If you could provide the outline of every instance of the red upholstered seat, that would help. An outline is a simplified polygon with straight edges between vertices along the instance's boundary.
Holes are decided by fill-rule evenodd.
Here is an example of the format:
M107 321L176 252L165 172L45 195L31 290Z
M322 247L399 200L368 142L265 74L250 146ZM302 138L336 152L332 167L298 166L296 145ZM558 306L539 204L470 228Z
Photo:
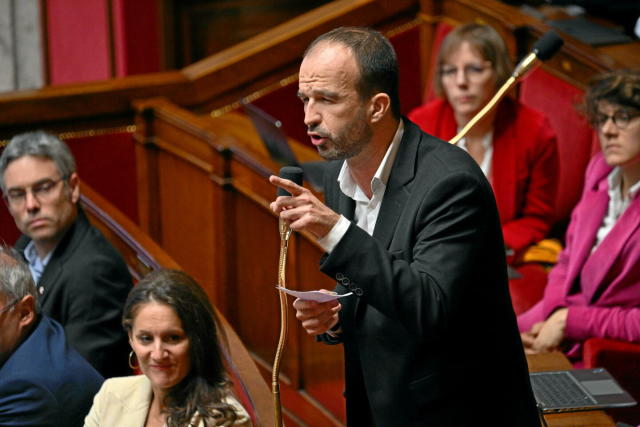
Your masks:
M557 136L560 165L560 179L556 204L556 221L566 221L580 196L586 167L591 157L599 148L596 143L597 139L585 118L576 110L576 106L582 100L583 91L567 82L541 69L536 69L521 82L519 99L524 104L546 114Z
M522 103L544 113L548 118L557 136L560 171L556 204L556 225L552 231L553 236L562 240L573 208L581 195L585 169L592 155L598 150L597 137L583 116L575 108L582 99L583 91L567 82L539 68L535 70L521 82L519 98ZM541 266L525 264L517 269L523 271L523 278L512 281L510 286L514 307L518 313L532 306L542 297L547 278L546 272Z
M584 343L583 352L583 362L585 368L605 367L618 381L636 400L640 402L640 344L631 343L607 339L595 338L591 338ZM619 409L608 411L616 421L622 421L634 425L640 424L640 405L635 407Z
M454 27L449 24L443 22L437 23L436 32L434 38L433 46L431 47L430 58L429 62L431 66L429 70L427 70L427 82L428 86L426 88L423 102L426 103L430 101L436 97L433 82L436 75L437 59L441 44L446 36Z

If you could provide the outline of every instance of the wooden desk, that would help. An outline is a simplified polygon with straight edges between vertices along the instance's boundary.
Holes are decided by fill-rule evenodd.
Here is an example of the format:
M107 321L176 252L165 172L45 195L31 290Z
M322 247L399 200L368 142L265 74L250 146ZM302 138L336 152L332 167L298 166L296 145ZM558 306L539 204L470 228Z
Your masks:
M611 427L615 426L615 422L603 411L584 411L580 412L575 412L545 415L545 419L549 427L567 427L571 426L590 427ZM572 365L562 353L557 352L533 355L528 355L527 358L530 372L536 372L558 370L571 369Z

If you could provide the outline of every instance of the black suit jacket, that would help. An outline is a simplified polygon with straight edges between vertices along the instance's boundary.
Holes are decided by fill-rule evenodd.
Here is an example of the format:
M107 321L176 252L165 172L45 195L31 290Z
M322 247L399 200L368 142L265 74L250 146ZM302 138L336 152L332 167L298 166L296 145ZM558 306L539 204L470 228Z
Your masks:
M57 321L63 325L69 343L105 377L119 376L130 374L127 361L127 356L129 351L127 337L121 325L122 310L132 283L131 277L123 259L97 229L90 225L84 212L79 208L78 216L55 249L37 285L39 302L43 313ZM16 248L23 253L30 239L24 235L17 240Z
M321 261L321 270L338 280L336 292L352 292L356 295L341 299L340 325L343 330L339 340L344 344L347 414L349 426L366 425L369 410L376 426L539 426L524 355L508 290L504 250L497 210L490 185L473 159L461 149L426 134L406 119L405 130L389 179L372 238L353 223L337 246ZM336 180L342 162L335 162L325 178L325 196L328 205L349 219L353 218L354 202L342 193Z

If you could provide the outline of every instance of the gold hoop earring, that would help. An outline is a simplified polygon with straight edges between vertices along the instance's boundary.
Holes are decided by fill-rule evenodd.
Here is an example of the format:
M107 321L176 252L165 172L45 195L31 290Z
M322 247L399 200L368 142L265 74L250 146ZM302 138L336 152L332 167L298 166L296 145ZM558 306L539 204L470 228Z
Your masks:
M133 358L136 356L132 350L129 354L128 360L128 364L131 369L133 370L137 370L139 367L139 365L134 366L133 362Z

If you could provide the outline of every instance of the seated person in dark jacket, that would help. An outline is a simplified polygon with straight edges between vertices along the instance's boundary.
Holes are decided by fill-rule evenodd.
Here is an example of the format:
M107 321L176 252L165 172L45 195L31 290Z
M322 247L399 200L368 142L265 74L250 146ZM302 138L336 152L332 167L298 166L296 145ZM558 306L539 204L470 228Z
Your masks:
M122 258L97 229L90 225L79 204L79 182L74 159L68 147L56 137L42 132L33 132L14 136L0 157L0 183L6 203L22 235L15 246L24 255L35 282L43 313L62 324L70 344L105 377L123 375L129 372L127 361L128 348L127 339L119 323L124 302L133 282Z
M97 371L71 347L67 343L64 331L59 323L45 316L39 315L36 288L28 268L20 259L20 255L5 247L0 247L0 425L52 427L62 425L71 427L82 426L84 417L89 411L94 396L104 380Z

